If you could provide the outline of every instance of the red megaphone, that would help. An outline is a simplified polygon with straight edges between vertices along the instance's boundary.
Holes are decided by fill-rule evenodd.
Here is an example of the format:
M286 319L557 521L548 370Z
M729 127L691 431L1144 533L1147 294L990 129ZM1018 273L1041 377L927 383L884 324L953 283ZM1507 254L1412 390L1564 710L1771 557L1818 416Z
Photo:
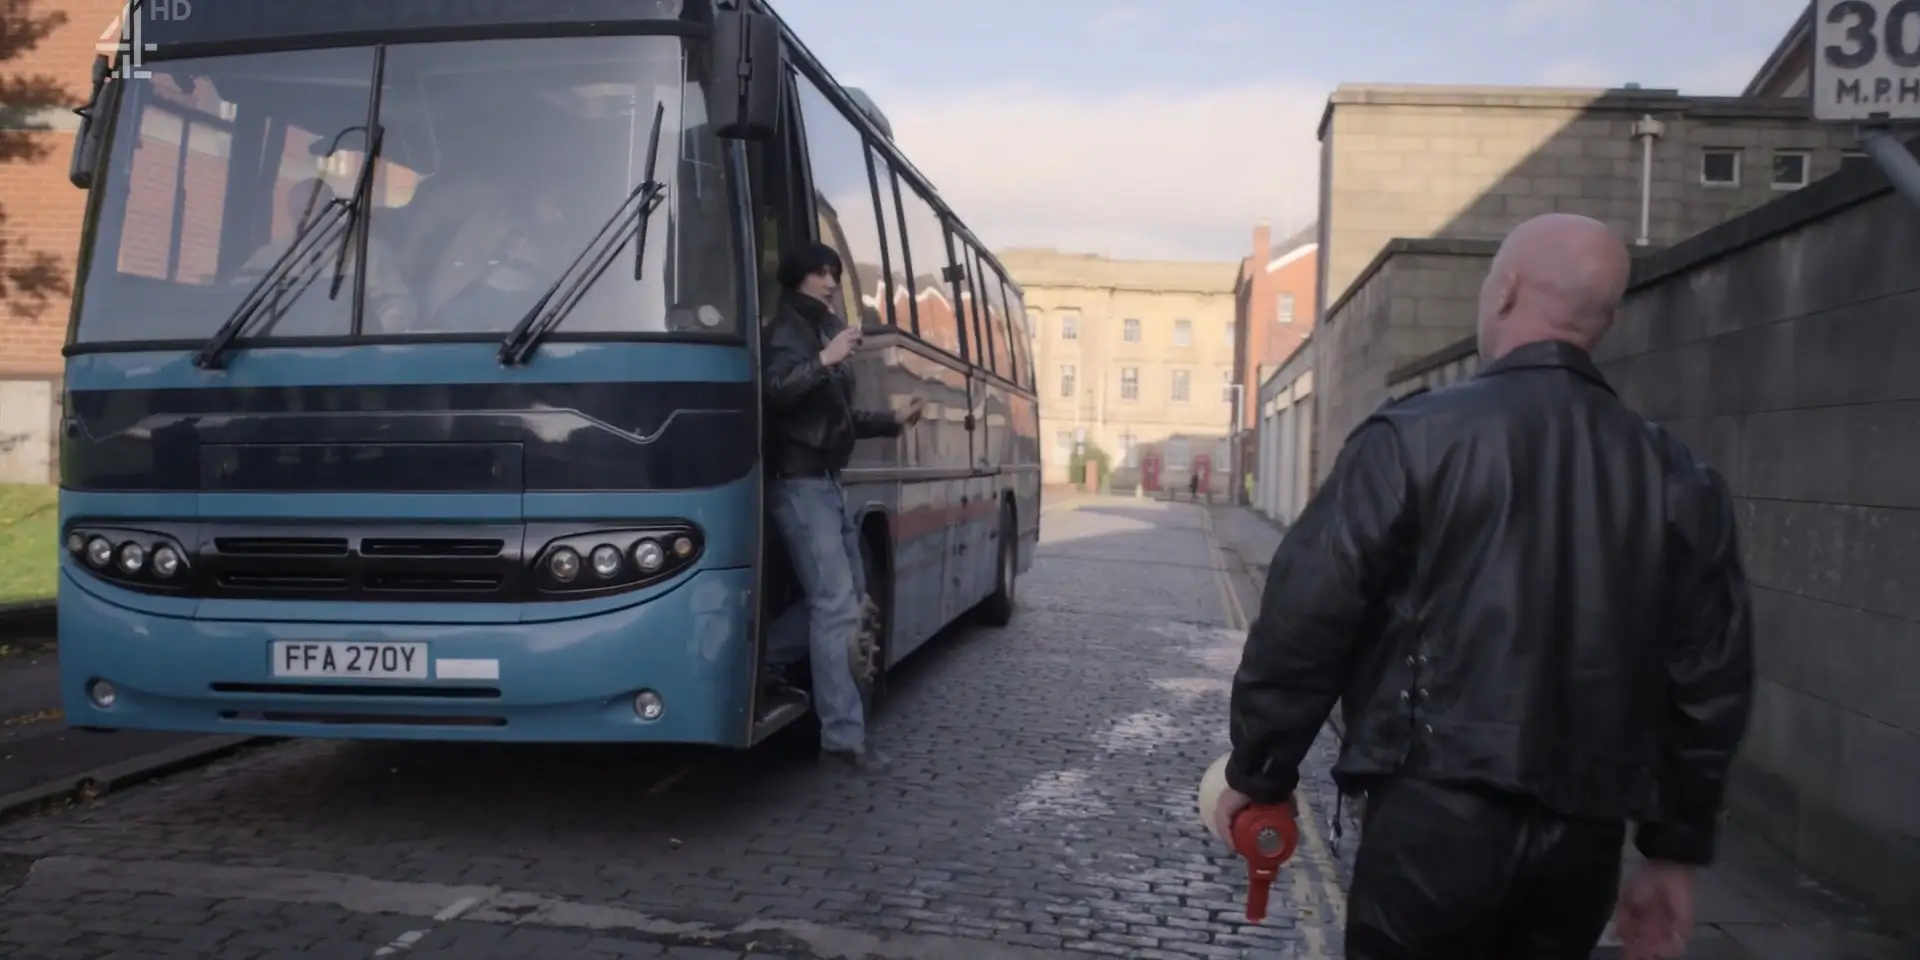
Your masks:
M1230 842L1237 853L1248 862L1249 886L1246 915L1249 922L1261 922L1266 915L1270 889L1279 868L1291 858L1298 846L1299 830L1292 803L1250 806L1239 812L1232 820Z

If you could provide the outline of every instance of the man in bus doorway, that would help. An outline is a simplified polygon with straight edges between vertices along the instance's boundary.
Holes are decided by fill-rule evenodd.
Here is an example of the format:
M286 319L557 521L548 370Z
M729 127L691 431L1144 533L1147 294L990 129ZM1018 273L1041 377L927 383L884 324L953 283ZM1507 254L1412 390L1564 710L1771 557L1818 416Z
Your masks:
M1589 353L1613 325L1629 276L1628 248L1599 221L1555 213L1519 225L1497 251L1481 290L1477 338L1485 366L1469 381L1388 404L1352 431L1325 481L1278 548L1231 692L1229 790L1213 814L1216 830L1250 802L1286 803L1299 783L1298 769L1337 701L1344 705L1345 736L1333 775L1341 789L1366 793L1347 916L1348 958L1587 958L1615 910L1627 960L1681 956L1692 921L1695 873L1711 862L1728 772L1747 725L1754 682L1751 603L1738 548L1734 506L1724 480L1677 440L1623 404ZM1628 827L1646 862L1622 888L1618 881Z
M896 436L921 418L923 401L916 397L900 415L854 410L854 379L849 361L861 344L861 330L834 314L830 306L844 270L840 256L826 244L814 243L785 254L776 273L781 289L778 311L761 330L769 510L789 550L804 599L769 630L768 643L775 677L804 650L810 658L813 706L820 719L823 753L860 770L884 769L887 761L867 745L862 699L850 655L861 629L866 586L858 532L838 479L859 439ZM804 627L805 643L795 642Z

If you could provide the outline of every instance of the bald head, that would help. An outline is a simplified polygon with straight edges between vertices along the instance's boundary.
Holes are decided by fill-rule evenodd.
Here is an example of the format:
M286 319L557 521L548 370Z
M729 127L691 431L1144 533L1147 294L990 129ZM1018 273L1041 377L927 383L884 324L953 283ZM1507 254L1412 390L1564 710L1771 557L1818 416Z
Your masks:
M1545 340L1559 340L1590 349L1609 331L1629 280L1630 257L1624 243L1605 225L1588 217L1558 213L1539 216L1523 222L1508 235L1493 259L1481 293L1479 328L1480 352L1492 360L1522 345Z

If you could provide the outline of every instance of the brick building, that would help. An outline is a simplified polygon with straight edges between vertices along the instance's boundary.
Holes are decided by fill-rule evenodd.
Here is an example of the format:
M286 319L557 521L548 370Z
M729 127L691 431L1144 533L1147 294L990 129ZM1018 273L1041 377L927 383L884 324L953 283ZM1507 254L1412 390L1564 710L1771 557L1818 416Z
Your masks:
M4 207L9 254L17 259L22 252L35 251L55 256L70 274L77 249L86 195L68 182L68 170L77 118L67 109L28 110L0 109L0 136L32 145L29 156L0 162L0 207ZM32 0L23 10L29 17L63 16L66 20L32 50L0 65L0 74L10 79L44 75L57 82L73 107L85 100L99 36L116 21L122 5L117 0ZM65 335L68 299L62 295L41 306L11 295L0 321L0 377L57 377L61 366L59 350ZM10 157L23 151L7 150Z
M1317 226L1311 225L1275 246L1270 225L1263 221L1254 229L1251 255L1243 260L1234 286L1235 308L1234 376L1236 412L1232 494L1236 500L1245 500L1256 461L1254 431L1258 421L1254 400L1265 372L1283 363L1296 352L1311 333L1316 312L1317 250Z
M116 0L30 0L14 4L9 14L32 22L55 16L64 20L33 48L0 64L0 75L11 81L43 76L57 84L68 106L38 109L0 104L0 136L6 143L0 154L0 207L4 212L5 253L0 254L0 270L17 270L41 255L52 259L61 277L70 282L87 195L67 181L71 150L79 119L69 109L85 101L99 37L116 23L122 5ZM44 299L27 296L10 282L0 310L0 482L48 482L54 478L53 439L70 297L57 291Z

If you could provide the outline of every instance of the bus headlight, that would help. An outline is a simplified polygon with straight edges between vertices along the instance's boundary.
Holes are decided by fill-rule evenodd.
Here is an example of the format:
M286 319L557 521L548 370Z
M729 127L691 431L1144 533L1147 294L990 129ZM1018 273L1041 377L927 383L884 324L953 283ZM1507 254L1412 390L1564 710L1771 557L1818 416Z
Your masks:
M191 584L189 554L182 544L182 536L192 540L192 534L183 528L177 531L132 528L106 523L96 525L82 520L65 532L65 549L77 564L105 580L126 587L172 593L185 589Z
M576 578L579 572L581 561L579 553L572 549L563 547L552 554L548 562L548 569L553 578L563 583L570 582Z
M154 551L151 562L153 573L161 579L170 579L178 573L182 564L181 555L170 546L162 545Z
M702 540L699 529L683 521L664 521L650 527L542 530L538 524L529 528L528 541L543 544L529 557L534 593L547 595L588 596L645 587L685 572L702 556ZM591 576L581 576L583 568L591 571Z

